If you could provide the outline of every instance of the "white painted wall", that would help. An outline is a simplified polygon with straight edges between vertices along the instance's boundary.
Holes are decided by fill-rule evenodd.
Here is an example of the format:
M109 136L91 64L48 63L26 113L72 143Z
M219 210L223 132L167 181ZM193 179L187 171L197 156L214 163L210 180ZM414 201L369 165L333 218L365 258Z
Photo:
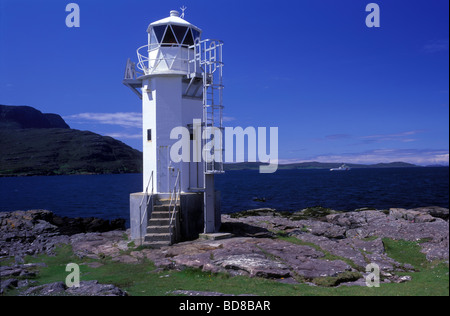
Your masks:
M173 128L181 126L185 127L193 122L193 119L202 119L202 99L183 98L183 87L182 82L183 76L179 75L154 75L143 81L143 190L145 191L153 171L153 182L155 186L155 192L160 193L168 193L172 191L179 169L181 172L181 190L184 192L189 192L189 188L203 186L203 163L190 163L186 162L174 163L170 160L170 147L178 140L170 140L170 134ZM151 142L147 140L147 129L151 129L152 138Z

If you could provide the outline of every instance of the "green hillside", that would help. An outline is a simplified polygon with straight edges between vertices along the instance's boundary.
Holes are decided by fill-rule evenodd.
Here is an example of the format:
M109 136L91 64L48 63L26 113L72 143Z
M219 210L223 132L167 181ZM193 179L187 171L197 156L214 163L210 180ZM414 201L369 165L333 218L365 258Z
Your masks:
M142 172L142 153L117 140L90 132L71 129L58 114L44 114L32 107L24 107L4 106L0 105L0 176L56 175L69 174L94 174L117 173L137 173Z

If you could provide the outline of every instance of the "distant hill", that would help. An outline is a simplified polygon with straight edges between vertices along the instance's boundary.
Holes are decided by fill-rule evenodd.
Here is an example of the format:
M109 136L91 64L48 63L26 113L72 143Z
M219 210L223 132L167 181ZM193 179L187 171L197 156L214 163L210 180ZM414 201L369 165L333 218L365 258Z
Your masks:
M142 153L117 140L90 132L71 129L58 114L44 114L34 108L26 106L8 106L0 105L0 176L51 175L74 174L136 173L142 172Z
M278 166L278 170L308 169L328 169L341 167L342 163L332 163L310 162L305 162L303 163L281 164ZM403 162L393 162L391 163L381 163L368 165L360 164L345 164L349 167L353 169L370 168L402 168L419 167L416 165ZM243 163L228 163L224 164L224 168L226 171L231 170L255 170L259 169L259 166L264 164L257 162L245 162Z
M27 106L12 106L0 105L0 129L17 129L40 128L59 128L68 129L70 128L62 118L62 117L56 114L44 114L38 110L34 108Z

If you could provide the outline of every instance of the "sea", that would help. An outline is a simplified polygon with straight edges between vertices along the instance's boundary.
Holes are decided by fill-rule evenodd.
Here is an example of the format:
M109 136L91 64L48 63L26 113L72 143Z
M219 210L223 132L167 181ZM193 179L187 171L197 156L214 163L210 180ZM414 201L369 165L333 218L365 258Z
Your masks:
M352 211L363 207L380 209L399 208L411 208L429 206L439 206L449 208L449 167L422 167L418 168L355 169L335 172L319 169L279 170L273 174L262 174L254 170L230 171L215 177L216 189L221 192L221 205L222 213L229 213L258 208L272 208L277 210L294 212L309 207L320 206L342 211ZM97 217L105 219L125 218L129 226L129 194L142 191L142 174L119 174L117 175L82 175L60 176L10 177L0 178L0 212L20 210L41 209L49 210L60 216L77 217Z

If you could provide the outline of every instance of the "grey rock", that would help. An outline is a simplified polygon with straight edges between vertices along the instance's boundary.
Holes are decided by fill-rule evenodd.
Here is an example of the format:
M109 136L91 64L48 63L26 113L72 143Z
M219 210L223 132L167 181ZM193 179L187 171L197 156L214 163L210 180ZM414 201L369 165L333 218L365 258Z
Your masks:
M19 288L28 287L26 288L33 286L31 285L38 283L35 281L26 279L24 280L19 280L17 286L17 288L21 289Z
M308 221L305 226L310 230L311 234L319 236L323 236L329 238L337 239L341 239L345 238L345 234L346 230L344 227L325 222L319 221Z
M64 292L68 295L81 296L129 296L126 292L115 286L110 284L101 284L94 280L92 281L84 281L80 282L80 287L73 287L69 288Z
M352 270L350 266L346 263L340 260L333 260L333 261L317 259L310 259L306 261L300 262L292 266L293 270L299 275L307 279L312 279L322 277L334 277L341 273Z
M0 279L0 294L2 294L9 290L16 288L18 286L18 282L20 282L16 279Z
M196 253L198 254L186 255L187 254L178 255L172 259L172 263L177 266L184 267L191 267L200 269L204 269L206 271L210 271L219 272L220 269L214 269L213 265L211 263L211 255L208 253Z
M25 265L4 266L0 266L0 278L15 277L19 276L24 277L35 277L36 275L35 271L31 271L29 270L37 266L37 264L23 264Z
M15 256L14 259L16 264L23 264L24 262L24 261L23 257L19 256Z
M127 296L127 293L113 285L109 284L101 284L94 280L95 281L81 281L79 287L73 287L69 288L62 282L58 282L32 287L31 287L21 293L22 296Z
M33 234L38 235L46 233L55 233L58 231L58 227L49 223L49 222L42 220L37 220L37 221L33 226L32 230L31 231Z
M59 296L64 294L67 287L66 286L63 282L54 282L56 283L52 283L38 286L32 287L24 291L21 295L24 296Z
M381 212L377 211L363 211L359 212L353 212L334 214L326 216L326 220L330 223L340 226L344 227L347 229L353 229L365 226L371 223L375 223L380 220L384 219L387 216Z
M33 255L41 253L45 253L50 255L54 255L54 248L59 244L70 244L70 237L60 233L64 232L105 230L122 227L123 223L118 220L111 222L94 218L84 219L73 219L57 217L52 212L45 210L32 210L28 211L2 212L0 218L0 256L12 256L23 257L27 255ZM123 232L118 233L122 236Z
M310 246L304 245L298 245L287 242L276 240L265 240L256 244L256 246L267 254L289 265L294 264L299 261L304 261L310 259L314 259L321 258L325 256L323 252L317 250Z
M423 243L421 245L422 249L422 253L424 253L425 254L428 261L441 260L448 260L449 256L449 236L447 235L448 236L444 236L440 239L435 239L429 242Z
M5 278L13 276L18 276L22 273L23 269L4 266L5 267L0 267L0 278Z
M81 258L88 257L88 258L99 259L106 257L110 257L115 258L121 255L121 251L128 250L128 242L123 239L124 231L113 231L115 232L95 233L85 233L74 235L70 237L70 243L75 255Z
M448 221L449 219L449 209L441 207L435 206L432 206L428 207L424 207L412 209L415 211L433 216L433 217L442 219Z
M285 265L272 260L267 259L264 255L258 254L250 254L246 255L242 254L240 255L231 255L226 258L214 261L213 263L227 270L234 270L240 272L242 271L252 277L279 278L286 277L290 275L290 269Z
M355 281L349 282L345 282L338 285L338 287L347 286L366 286L366 282L365 278L361 278Z
M412 277L410 276L398 276L394 275L389 278L389 280L390 282L395 283L404 283L408 282L412 280Z
M115 257L111 260L115 261L128 264L135 264L139 262L139 259L136 258L132 256L128 255L120 255Z
M357 238L338 240L333 240L323 237L316 236L309 233L305 233L300 231L294 231L289 234L305 242L315 244L325 251L329 252L330 254L351 260L354 264L361 268L365 268L368 262L375 262L384 268L391 271L395 266L400 265L390 258L384 255L384 246L380 238L372 241L365 241Z
M448 245L449 223L442 219L417 210L395 209L391 209L389 215L376 211L352 212L339 214L335 214L327 216L327 221L336 225L342 226L347 229L345 234L347 239L358 238L362 238L374 236L399 240L415 241L424 240L428 240L429 242L421 244L422 251L427 254L427 258L431 261L435 259L448 259L449 255ZM446 213L442 209L440 213Z
M388 215L396 219L402 219L415 223L421 223L432 222L436 220L435 217L432 216L423 212L421 212L413 210L402 209L396 208L391 208Z

